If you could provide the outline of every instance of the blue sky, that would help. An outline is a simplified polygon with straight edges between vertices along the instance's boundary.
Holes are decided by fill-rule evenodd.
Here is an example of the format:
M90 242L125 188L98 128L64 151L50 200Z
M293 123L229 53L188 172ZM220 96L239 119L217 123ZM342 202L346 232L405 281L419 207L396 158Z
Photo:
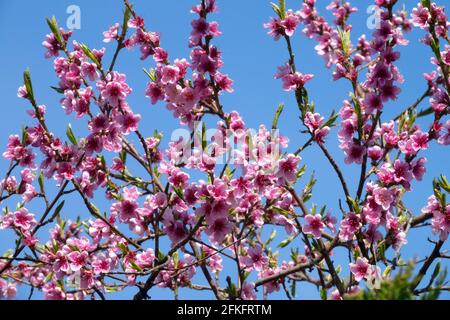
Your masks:
M118 0L89 1L85 0L35 1L21 1L1 0L0 5L0 42L2 46L0 61L0 90L3 112L0 118L0 147L5 148L8 134L20 132L22 125L31 121L25 116L26 105L16 97L17 88L22 82L22 73L28 66L31 71L35 94L39 102L47 106L48 113L47 120L52 131L63 136L68 122L72 122L75 132L83 132L83 126L72 116L66 116L59 105L59 96L48 87L57 84L51 60L45 60L41 44L48 31L45 19L54 15L63 27L68 16L66 10L69 5L78 5L81 10L81 30L75 30L73 38L85 43L92 48L107 47L107 60L116 46L102 43L102 32L115 22L122 21L122 2ZM228 0L219 2L219 13L211 17L219 22L223 36L214 41L222 50L225 63L222 71L229 74L234 81L235 93L223 95L222 101L227 111L239 110L248 127L256 128L262 123L270 125L276 107L281 101L287 105L278 125L282 133L290 138L290 151L294 151L306 141L307 137L300 133L301 128L293 95L282 91L280 82L272 79L277 67L287 61L287 52L283 42L276 42L268 36L262 26L273 13L269 1L257 0L245 1ZM187 42L192 16L189 11L195 1L165 0L135 0L135 8L146 20L148 29L160 32L162 46L168 50L171 59L189 57ZM315 43L297 32L293 40L298 69L302 72L315 74L315 78L308 83L309 97L315 102L316 110L327 116L333 109L338 110L351 89L346 81L333 82L331 78L331 71L324 68L323 59L317 56L314 49ZM170 132L178 127L178 123L162 105L152 106L143 94L147 79L141 68L153 66L151 60L140 62L138 50L130 52L122 52L115 69L127 74L129 84L134 90L128 101L135 111L143 115L141 130L149 136L156 128L170 136ZM397 114L415 101L426 89L422 74L433 70L429 62L431 50L419 43L420 30L406 35L412 44L401 50L402 58L398 65L406 80L400 98L386 106L383 120ZM320 206L325 204L337 214L338 198L343 196L337 177L317 147L311 147L302 154L303 163L307 164L309 174L314 171L318 180L312 201ZM434 143L426 153L428 160L427 172L422 182L413 184L413 194L406 197L406 202L413 211L418 213L431 193L431 180L442 173L449 175L449 148L437 147ZM413 233L408 238L410 243L402 251L406 259L429 251L431 247L426 238L433 235L427 227ZM359 167L343 165L343 153L339 150L335 129L328 139L329 150L341 165L352 192L356 192L356 177ZM351 2L361 10L350 20L354 27L354 38L363 33L370 37L371 31L366 26L368 1L363 0ZM13 240L9 232L0 232L0 252L12 247ZM318 298L316 290L310 285L298 290L300 298ZM210 298L208 294L194 294L182 290L179 298ZM170 291L157 289L153 291L153 298L171 298ZM288 7L298 10L299 1L288 1ZM0 163L0 172L5 172L8 163L2 159ZM78 208L76 199L69 199L70 209ZM411 8L411 1L402 0L398 7L407 2L406 8ZM84 213L71 210L66 214L75 216ZM328 1L319 1L322 13ZM130 295L129 291L116 297L124 298ZM106 209L110 204L98 203ZM18 297L24 297L26 292L22 291Z

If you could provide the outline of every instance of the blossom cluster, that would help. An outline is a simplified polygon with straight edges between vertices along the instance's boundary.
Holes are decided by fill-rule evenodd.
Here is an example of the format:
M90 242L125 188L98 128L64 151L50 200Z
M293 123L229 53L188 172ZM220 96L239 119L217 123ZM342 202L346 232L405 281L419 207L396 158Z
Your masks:
M55 19L47 20L51 30L43 43L46 58L52 58L61 108L84 125L85 134L77 137L71 125L67 126L67 139L53 133L46 118L47 108L36 100L29 71L24 72L24 83L16 94L32 107L27 112L32 123L24 128L21 135L10 135L3 157L11 163L5 178L0 183L0 198L3 208L0 229L7 229L17 234L16 248L0 256L0 298L14 298L19 284L41 290L47 299L68 299L105 298L105 294L135 287L135 299L146 299L153 286L170 289L178 298L179 288L210 291L218 299L255 299L284 290L291 299L287 285L295 286L303 282L319 287L321 298L343 299L366 288L377 291L381 281L387 280L412 229L431 221L431 231L439 237L434 252L442 248L450 233L450 206L445 199L450 187L444 176L433 183L434 194L420 215L413 215L402 199L426 173L427 159L424 154L432 143L450 145L450 50L447 18L443 7L423 0L409 15L405 10L395 12L396 0L375 0L380 9L380 23L370 39L363 35L352 44L350 18L358 11L349 2L334 0L326 7L335 19L330 23L320 14L315 0L305 0L298 11L286 9L284 0L272 5L276 16L263 26L275 40L287 42L289 60L278 68L274 78L281 80L283 89L294 94L307 139L306 144L291 153L287 136L275 134L284 106L280 104L273 121L272 130L263 125L252 131L237 111L227 111L221 101L223 94L233 93L233 80L224 72L222 52L212 41L222 35L218 22L208 20L217 10L216 0L203 0L190 11L194 15L188 42L189 58L171 59L167 50L162 47L160 35L147 29L145 19L125 0L123 24L116 23L103 33L103 42L109 46L117 44L110 64L105 59L106 48L92 49L72 38L72 32L59 28ZM325 118L310 99L308 84L316 78L297 69L293 48L295 31L303 26L302 33L317 42L316 53L323 57L333 79L349 81L352 91L338 113ZM426 93L394 119L383 119L384 111L396 102L405 81L396 63L401 58L399 47L409 45L405 34L417 27L425 33L422 43L432 49L432 71L424 75ZM302 178L308 170L301 156L303 149L316 146L329 162L342 187L339 212L309 202L316 182L314 175L306 182ZM133 91L125 75L115 68L121 50L138 48L145 63L152 63L153 67L144 70L149 79L143 94L154 107L137 114L129 103ZM189 134L171 142L164 149L162 133L156 131L150 135L140 124L147 112L154 112L162 104ZM352 193L342 170L328 149L333 127L337 126L339 144L345 164L359 167L361 171L356 190ZM71 221L63 197L72 193L78 195L85 215ZM332 258L337 250L346 250L349 258L346 271L336 267ZM211 140L206 142L206 117L216 121ZM224 272L225 260L237 265L234 279ZM28 209L31 201L44 203L43 212ZM428 98L429 108L420 114L415 108ZM420 127L416 119L429 116L432 122ZM427 257L425 273L439 255ZM15 209L3 203L11 199L20 199ZM47 191L50 184L58 187L55 195ZM411 289L418 295L426 291L416 291L422 278ZM106 208L99 209L94 202L108 203ZM278 249L285 249L292 254L279 255Z

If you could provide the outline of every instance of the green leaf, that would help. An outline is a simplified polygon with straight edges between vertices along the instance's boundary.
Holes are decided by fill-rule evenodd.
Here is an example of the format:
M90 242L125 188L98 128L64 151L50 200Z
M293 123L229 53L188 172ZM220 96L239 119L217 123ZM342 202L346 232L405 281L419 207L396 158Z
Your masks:
M230 169L228 166L225 171L225 176L231 179L234 175L234 174L237 169L236 167L230 170Z
M69 140L73 145L77 145L78 144L77 139L76 139L74 134L70 123L69 123L66 130L66 134Z
M322 300L327 300L327 293L326 289L322 288L320 290L320 296Z
M351 206L353 209L355 213L360 213L360 209L358 204L357 203L352 197L348 196L347 199L347 200L351 205Z
M80 46L82 49L85 55L92 61L96 64L99 69L101 68L101 65L97 58L93 53L85 44L81 43Z
M38 177L38 183L40 187L40 190L43 191L44 189L44 176L43 171L40 171L40 173Z
M321 209L320 212L320 214L323 218L325 216L325 212L327 207L325 204Z
M159 250L157 254L158 260L159 262L164 261L166 258L166 256L160 251Z
M298 248L291 248L291 252L290 255L293 261L298 261L298 259L299 253Z
M127 5L124 13L124 17L122 25L122 34L125 35L128 28L128 22L131 16L131 12Z
M290 237L286 239L281 242L280 243L278 246L280 248L284 248L290 244L293 240L293 237Z
M295 297L296 295L296 289L297 285L296 281L292 281L291 286L291 293L292 297L296 298Z
M437 263L434 270L431 278L432 280L429 282L434 282L434 281L440 273L441 269L441 264L442 263L438 262Z
M430 114L434 113L434 112L433 108L430 107L426 109L420 111L417 115L418 119L420 117L423 117Z
M306 172L307 167L308 166L304 165L298 170L297 175L297 179L301 178Z
M274 11L278 16L279 17L281 17L281 14L280 7L274 3L271 2L270 5L271 3L272 8Z
M51 272L45 277L44 282L45 283L49 282L53 277L54 273L53 275L53 272Z
M153 81L151 82L156 82L156 71L152 68L147 71L144 67L143 69L144 73Z
M409 116L409 120L408 124L409 128L411 128L415 122L415 121L417 117L417 112L413 111L415 112L411 112Z
M284 104L282 103L280 103L275 113L272 124L272 128L273 130L277 129L278 125L279 118L284 109Z
M34 96L31 79L30 72L28 68L24 71L23 77L24 83L24 84L26 88L28 96L30 100L34 101Z
M173 189L174 191L180 199L183 199L184 195L183 196L183 192L181 188L176 188L174 187Z
M118 287L108 286L106 285L104 286L105 290L106 293L110 293L119 292L120 289Z
M252 160L253 154L253 146L254 148L253 138L251 134L247 134L245 139L248 147L249 153L249 160Z
M63 207L64 207L65 201L63 200L56 208L54 213L51 219L53 220L54 219L59 216L60 213Z
M125 165L126 163L127 158L127 154L125 150L123 150L119 153L119 157L123 164Z
M344 31L342 29L338 28L338 32L341 42L343 51L345 55L349 55L350 51L350 43L351 45L350 36L350 30Z
M120 242L118 245L122 252L124 254L128 253L128 248L125 244Z
M225 292L229 295L230 299L234 299L234 298L238 297L238 294L236 285L233 283L232 282L230 277L227 277L228 286L227 287L225 290Z
M23 127L22 130L22 134L21 143L24 145L26 145L26 143L28 135L27 131L25 127Z
M431 1L429 0L421 0L422 6L426 8L430 9L431 5Z
M275 238L277 234L277 231L274 229L271 233L268 239L265 243L265 247L266 246L272 242Z
M281 19L285 19L286 8L285 1L286 0L278 0L280 13L281 13L280 17Z
M53 16L51 20L48 18L46 18L47 23L49 27L56 39L58 43L62 46L63 44L62 38L60 33L59 30L57 22L55 17Z
M207 147L207 139L206 135L207 133L206 124L207 123L203 122L202 127L202 133L201 138L202 146L202 150L205 151Z
M388 265L384 271L383 274L383 278L386 279L389 277L390 277L390 275L393 269L392 265Z
M50 88L54 90L58 93L63 94L64 92L64 90L58 87L50 86Z
M176 269L178 268L179 260L179 256L178 252L175 252L172 256L172 260L174 264L174 268Z
M280 214L285 216L289 216L291 213L291 211L278 207L275 207L274 205L273 210L276 212Z
M305 203L310 200L310 199L312 196L312 190L314 186L317 181L315 178L315 173L313 172L308 182L304 188L303 191L303 200Z
M447 193L450 193L450 184L447 179L446 176L442 175L441 175L439 179L439 183L440 187L444 189Z
M383 242L378 246L378 253L383 261L386 261L385 250L386 252L386 244L387 243Z
M342 266L340 265L339 264L336 268L336 273L339 274L342 272Z
M106 168L107 167L106 162L106 160L103 154L102 156L101 154L100 159L101 163L103 168Z
M337 115L333 109L332 113L329 118L322 126L322 128L325 127L331 127L333 126L335 122L338 117L338 113Z
M130 263L133 269L139 272L142 272L142 268L139 267L134 261L130 260Z

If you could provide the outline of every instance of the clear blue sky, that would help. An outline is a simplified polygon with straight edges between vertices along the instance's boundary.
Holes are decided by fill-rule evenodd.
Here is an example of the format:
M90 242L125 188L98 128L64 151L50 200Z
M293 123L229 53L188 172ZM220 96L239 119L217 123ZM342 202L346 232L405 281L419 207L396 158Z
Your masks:
M122 2L118 0L89 1L85 0L62 0L22 1L0 0L0 42L2 47L0 59L0 92L2 99L2 115L0 119L0 147L5 148L9 133L19 133L23 123L31 121L25 116L26 105L16 97L17 87L22 84L22 71L30 67L35 93L39 103L47 105L49 127L63 137L68 122L72 123L76 132L84 132L73 116L66 117L59 104L60 97L48 87L58 83L52 67L52 60L45 60L41 44L48 31L45 18L54 15L63 27L68 16L65 9L73 3L81 8L81 30L76 30L73 38L88 44L92 48L100 48L106 45L109 59L115 46L102 43L102 32L115 22L122 21ZM214 41L222 50L225 63L223 71L231 76L234 81L235 93L222 96L222 101L227 111L238 110L244 118L248 127L256 128L260 123L270 124L277 105L282 101L287 105L280 121L280 130L291 139L290 150L295 151L307 138L299 132L301 128L293 95L282 91L280 82L272 79L277 67L287 61L287 53L283 42L274 42L262 26L272 14L269 1L259 0L221 0L219 4L219 13L211 17L219 22L223 36ZM146 20L148 29L160 32L162 46L168 50L171 59L189 57L187 43L192 16L189 11L195 1L165 0L134 0L135 8ZM300 71L315 74L315 78L308 85L310 99L314 100L318 111L327 116L333 109L338 110L351 89L346 81L332 82L331 71L325 69L322 59L315 54L314 42L297 33L292 43ZM123 52L116 65L116 69L127 74L129 83L135 90L128 100L134 110L143 115L142 130L148 135L156 128L168 134L179 125L163 106L153 107L143 94L147 79L141 68L153 66L150 59L144 62L139 61L139 51ZM421 73L432 71L429 60L432 51L418 42L422 32L415 31L406 36L411 42L410 46L401 49L402 58L398 65L406 80L400 97L397 101L386 106L384 119L397 114L422 94L426 85ZM337 178L319 150L314 146L303 153L303 163L308 164L308 172L315 171L319 182L315 187L313 201L320 205L326 205L338 213L338 199L342 194ZM420 211L432 191L431 184L432 179L442 173L450 175L448 161L450 154L449 148L437 147L434 143L426 153L428 160L428 170L422 183L413 185L414 195L406 197L407 204L416 212ZM409 244L402 251L405 258L431 251L426 239L432 233L426 228L408 236ZM358 167L344 165L342 153L337 146L336 129L327 140L330 151L342 166L353 194L356 188ZM371 31L366 26L368 0L351 1L361 10L351 19L355 32L354 37L364 32L370 37ZM13 246L11 234L0 231L0 252ZM298 293L300 298L318 298L316 289L305 285ZM152 292L154 298L172 298L170 291L157 289ZM210 298L208 294L192 294L183 290L179 298ZM85 213L68 210L79 207L76 200L69 200L74 206L66 206L66 213L74 216ZM288 7L297 10L300 2L287 0ZM0 163L0 172L5 172L8 163L4 159ZM411 8L411 1L399 1L399 9L404 2L407 8ZM319 1L323 13L328 1ZM126 298L133 290L117 297ZM22 291L18 297L24 297L27 293ZM109 204L103 203L104 209L108 209ZM225 270L231 274L235 271Z

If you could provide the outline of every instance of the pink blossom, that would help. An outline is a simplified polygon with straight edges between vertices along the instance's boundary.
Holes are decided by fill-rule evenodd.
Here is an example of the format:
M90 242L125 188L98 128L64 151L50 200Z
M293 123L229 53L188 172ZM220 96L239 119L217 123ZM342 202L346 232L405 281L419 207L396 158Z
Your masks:
M15 298L17 293L17 289L15 283L9 282L3 281L5 280L0 279L0 299L13 299Z
M221 243L224 239L226 235L230 233L232 229L231 225L226 217L219 217L216 219L214 219L208 223L209 225L207 229L206 228L206 233L209 237L211 242L216 243Z
M286 91L290 91L299 89L305 87L303 86L315 76L311 74L303 74L299 72L295 72L297 73L290 74L282 78L283 84L283 89Z
M100 254L96 256L95 256L92 262L93 269L95 274L98 274L107 273L110 271L111 267L111 259L106 257L104 254Z
M200 18L192 21L191 24L193 28L190 39L191 46L194 46L199 44L200 39L208 34L210 29L210 25L204 18Z
M255 287L254 283L244 282L242 286L242 290L241 297L243 300L256 300L257 298L255 291Z
M142 268L150 268L152 267L155 260L156 258L153 249L150 248L143 252L136 255L136 263Z
M302 226L302 231L306 234L310 234L314 236L314 238L319 239L322 237L322 233L324 229L324 225L322 221L322 217L318 214L314 215L309 214L305 216L305 218L306 224Z
M421 28L424 29L429 26L428 25L428 21L430 17L430 16L428 8L424 7L419 3L412 11L413 25Z
M377 188L373 191L375 202L383 208L383 210L388 211L390 208L394 200L395 199L393 194L392 191L386 188Z
M162 74L161 81L164 84L168 84L168 83L172 84L179 80L179 73L180 71L178 67L176 66L169 65L163 67L161 73Z
M298 164L301 160L301 158L297 156L290 154L285 158L280 160L278 166L278 176L282 181L291 182L295 181L297 177L297 170Z
M136 29L144 27L145 23L144 19L142 17L138 16L131 18L128 22L128 27Z
M168 179L172 186L177 187L185 187L189 179L189 175L186 173L178 169L174 169L170 174L170 175L169 179Z
M129 133L137 131L138 127L138 124L141 118L140 114L127 113L126 114L120 115L117 118L118 122L121 126L121 130L123 134L129 134Z
M428 133L425 133L419 130L417 130L411 137L413 147L416 152L420 150L426 150L428 147L429 136Z
M438 234L441 241L446 241L450 232L450 205L448 205L442 210L437 210L433 211L432 226L433 233Z
M328 229L330 229L330 231L334 233L336 230L336 224L337 220L336 217L332 216L330 212L328 212L325 217L324 216L323 222Z
M83 76L88 78L89 80L93 81L97 79L99 75L98 74L97 67L95 63L91 63L83 62L81 66L81 72Z
M347 214L345 218L341 223L339 231L340 231L339 236L339 238L343 241L348 241L353 240L355 233L359 230L362 225L359 216L352 212Z
M248 248L247 255L241 258L242 262L249 268L252 268L258 271L260 271L264 269L267 265L269 260L267 256L265 256L263 251L261 247L258 246L254 247Z
M113 71L110 75L109 73L107 77L108 82L106 83L102 81L97 81L97 87L101 92L102 95L109 104L114 107L118 106L120 102L124 101L127 96L132 92L131 88L126 84L126 76L117 72Z
M406 239L406 233L402 231L395 230L391 236L390 237L390 241L392 242L392 246L394 250L394 251L398 253L403 245L407 244L408 242Z
M33 227L37 224L35 217L33 213L29 213L27 209L25 208L21 208L21 209L15 212L13 218L13 223L15 227L19 228L22 232L26 233L27 232Z
M221 74L220 72L217 72L214 77L215 80L217 84L221 89L230 93L231 93L234 91L232 87L233 81L228 76L228 75Z
M343 148L345 155L346 153L346 157L344 160L346 164L356 163L357 164L361 164L362 162L365 149L364 147L352 142L351 141L348 145Z
M449 145L450 143L450 120L449 120L440 128L439 132L439 136L437 142L440 144L445 145Z
M138 205L135 201L131 200L123 200L123 201L116 203L111 206L111 212L115 214L118 214L120 220L123 222L127 223L131 219L136 217Z
M176 219L172 213L168 212L166 213L165 213L163 218L164 230L168 235L172 243L177 243L185 238L187 234L183 221L177 220Z
M157 62L160 63L165 63L168 59L168 55L167 51L160 47L158 47L154 49L153 59ZM180 68L180 76L182 76L182 74L180 66L176 63L177 61L175 60L175 64Z
M379 95L374 93L368 93L365 97L363 104L365 107L367 112L370 114L377 110L381 110L383 106L382 101Z
M281 23L280 19L275 18L271 18L270 22L264 24L264 28L270 29L269 30L268 34L272 36L275 40L279 40L279 39L284 33L284 28L281 24Z
M284 29L284 33L288 36L291 37L294 33L296 29L299 22L299 19L297 15L290 10L286 12L286 18L281 21L281 25Z
M412 171L413 176L415 180L421 181L426 171L425 164L427 161L427 159L423 157L420 158L415 160L411 163Z
M208 185L207 188L208 191L211 196L216 201L224 200L228 198L228 193L227 186L223 180L219 179L215 179L213 184L212 185Z
M408 184L412 179L412 174L410 166L407 162L402 162L401 160L397 159L394 163L393 170L394 168L394 181L398 183L404 183Z
M110 43L109 42L114 39L118 39L118 35L119 23L115 23L114 25L110 27L107 31L103 32L104 40L102 40L106 43Z
M160 87L155 83L151 82L148 86L146 90L146 97L150 98L152 104L156 104L157 101L165 99L164 98L164 92L162 88Z
M304 121L310 132L314 135L314 139L319 142L323 143L326 136L329 132L330 128L327 126L322 127L323 122L324 118L318 113L315 113L307 112Z
M367 259L358 257L356 261L356 263L350 263L350 269L355 278L355 280L359 282L360 281L365 278L368 274L369 268L369 264Z
M264 285L264 289L265 287L267 293L271 293L276 292L280 290L280 282L275 280L276 281L269 282L265 284ZM278 268L266 268L266 269L259 273L259 278L266 278L278 274L279 272Z
M52 57L56 57L59 55L59 51L62 50L61 46L58 42L53 33L46 35L46 39L42 42L43 48L44 46L47 50L46 54L45 52L45 57L48 58ZM72 33L71 31L67 31L67 32L60 28L59 32L62 36L62 40L66 41L68 40Z
M368 154L369 158L370 158L374 161L381 159L381 158L383 154L383 150L378 146L374 146L368 149Z
M58 286L55 283L51 282L42 287L45 294L45 299L52 300L64 300L66 297L66 295L64 291Z
M73 251L67 255L68 259L70 262L70 267L73 272L77 272L78 271L83 267L84 267L87 262L87 261L89 254L85 251L81 252L77 251Z
M132 92L125 75L110 67L104 49L89 49L93 56L77 41L68 42L72 32L53 29L43 43L46 58L55 57L52 66L56 76L55 91L61 95L60 104L67 115L74 113L79 125L73 127L76 142L68 128L67 139L52 131L50 109L38 102L39 94L31 95L27 77L16 95L30 106L26 112L30 121L20 134L10 136L3 157L11 162L10 170L0 183L0 197L5 206L0 222L0 228L17 234L16 245L25 248L11 261L1 261L0 298L12 298L16 293L16 283L26 284L42 290L46 299L83 299L109 292L111 288L124 289L139 285L158 267L152 285L173 290L193 287L196 272L206 266L222 289L228 266L222 257L234 258L243 273L244 279L232 280L237 290L218 290L223 298L256 299L256 284L261 283L265 295L279 291L288 279L285 272L308 279L321 265L321 249L316 242L321 238L326 247L345 246L355 261L350 262L351 279L364 282L369 290L378 289L382 278L377 262L394 263L405 243L410 220L404 213L410 211L401 200L410 190L413 179L421 181L426 171L426 158L419 155L434 140L443 145L450 145L450 120L446 119L450 103L443 76L445 67L450 65L450 46L434 47L448 38L448 21L444 8L434 3L417 5L409 19L408 12L394 9L395 0L375 0L379 22L370 39L364 35L347 43L342 40L354 28L349 17L357 10L346 1L332 0L327 7L335 22L329 23L316 6L317 0L304 0L298 13L284 8L264 26L274 39L289 43L301 23L304 36L316 41L315 52L324 59L332 79L350 82L354 94L342 103L338 139L345 163L363 165L357 173L341 178L340 158L324 143L331 130L324 117L315 110L314 99L304 86L315 76L299 72L305 66L293 56L278 69L275 78L281 79L284 90L291 91L307 135L320 147L350 193L361 175L360 185L354 199L345 199L355 212L344 212L345 200L339 208L344 215L337 230L339 212L319 210L312 204L311 214L302 214L292 188L306 201L311 197L313 180L301 182L300 157L288 153L288 137L273 134L262 124L253 132L238 112L227 110L227 101L222 101L222 93L234 91L233 79L223 72L222 51L213 43L221 33L218 22L209 20L209 14L217 11L216 0L205 0L192 8L193 18L189 39L189 58L172 60L161 44L159 33L148 30L144 20L130 7L131 15L125 19L129 32L122 38L119 22L103 33L104 42L118 41L119 47L138 48L142 60L152 55L154 66L146 66L150 80L144 91L153 105L160 102L188 132L185 137L170 142L164 149L162 133L152 128L142 128L141 115L134 112L128 102ZM427 97L433 116L417 119L404 113L399 119L383 122L378 117L390 115L388 102L398 98L405 80L399 69L400 47L409 44L405 35L413 25L421 28L426 36L420 41L431 49L431 71L423 75L428 88ZM440 195L446 188L443 176L418 219L442 241L447 241L450 230L450 207ZM56 206L73 193L93 205L98 200L100 218L67 220L67 213L79 215L78 208L67 206L56 216ZM307 235L304 246L289 245L291 255L276 252L270 248L276 234L267 235L272 229L283 230L282 240L298 237L299 232ZM215 131L205 147L197 125L202 122L215 125ZM345 296L327 285L331 298L341 300L360 289L350 283L345 289ZM48 208L40 222L29 210L40 198ZM371 248L386 242L393 249L381 257ZM107 211L97 198L104 196L110 207ZM30 250L36 262L25 259ZM45 225L52 224L45 240ZM137 295L144 299L146 290L140 290ZM59 192L55 200L49 195L54 191ZM327 254L332 259L336 253L334 249ZM237 41L235 50L242 49ZM17 203L15 212L10 210Z
M166 206L167 206L168 201L167 196L166 194L162 192L159 192L152 196L150 201L149 201L152 207L157 208L163 208Z

